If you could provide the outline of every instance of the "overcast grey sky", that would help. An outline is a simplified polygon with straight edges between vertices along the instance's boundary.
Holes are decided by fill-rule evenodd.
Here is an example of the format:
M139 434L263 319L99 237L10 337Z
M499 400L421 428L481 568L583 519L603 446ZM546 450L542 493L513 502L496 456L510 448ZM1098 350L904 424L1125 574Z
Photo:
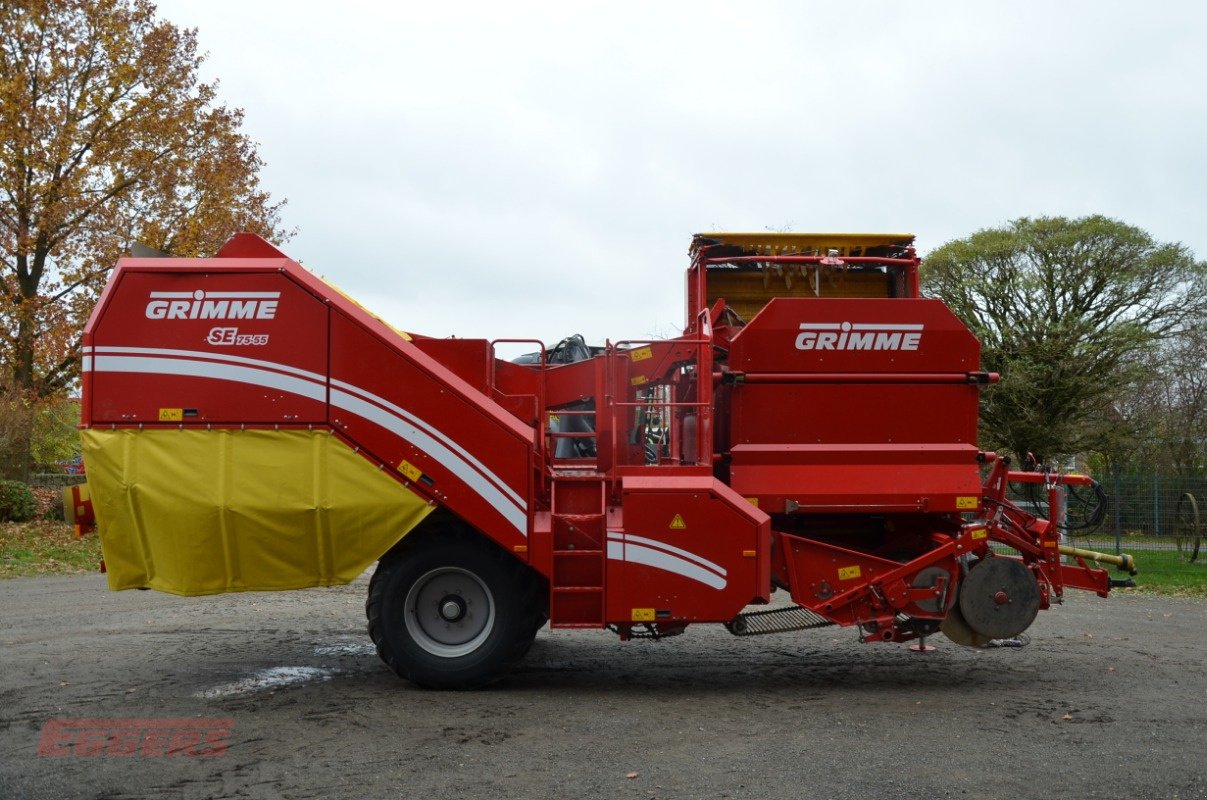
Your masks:
M160 14L178 25L198 28L208 78L219 78L223 101L246 110L245 130L259 143L265 188L290 202L284 216L300 233L283 248L400 328L436 336L535 337L552 342L577 331L596 341L678 334L682 327L682 274L690 233L708 230L757 230L914 232L922 251L1018 216L1108 214L1207 256L1207 2L561 2L369 3L160 0Z

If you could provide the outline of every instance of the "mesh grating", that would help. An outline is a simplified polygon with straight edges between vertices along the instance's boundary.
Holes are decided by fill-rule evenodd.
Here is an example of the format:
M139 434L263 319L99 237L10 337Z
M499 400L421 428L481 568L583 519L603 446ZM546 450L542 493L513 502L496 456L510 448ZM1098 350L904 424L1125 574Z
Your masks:
M819 615L798 606L742 613L726 624L726 628L735 636L746 636L795 631L829 626L835 623Z

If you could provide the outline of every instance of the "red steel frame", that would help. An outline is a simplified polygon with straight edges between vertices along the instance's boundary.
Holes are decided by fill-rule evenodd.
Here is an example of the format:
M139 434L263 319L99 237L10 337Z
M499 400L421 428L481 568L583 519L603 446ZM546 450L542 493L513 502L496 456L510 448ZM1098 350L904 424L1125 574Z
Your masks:
M687 273L687 326L678 339L609 341L600 356L571 364L549 364L547 347L535 340L437 340L416 335L406 340L256 237L240 235L214 259L127 260L118 268L88 326L84 344L91 360L116 347L144 348L158 334L138 316L149 287L266 288L289 293L292 317L273 336L315 335L324 345L309 354L280 350L278 369L317 375L326 397L291 419L240 417L241 396L223 379L83 371L85 425L160 426L150 413L163 396L191 393L211 415L182 423L212 426L324 426L416 492L449 509L549 579L552 625L674 632L691 622L728 622L750 603L766 603L777 586L790 592L795 602L832 622L858 626L866 640L905 641L921 634L903 618L940 620L951 606L966 559L992 557L991 542L1013 547L1039 583L1043 608L1070 586L1106 595L1112 585L1104 569L1062 561L1057 525L1028 514L1005 499L1009 482L1046 483L1056 503L1061 486L1088 484L1088 477L1010 471L1004 459L975 450L976 392L998 376L979 371L979 347L969 332L942 307L919 296L918 259L911 247L891 257L715 256L710 245L697 246ZM709 305L709 269L783 265L879 270L896 275L904 295L890 300L777 298L744 326L728 324L723 299ZM826 325L909 325L930 338L914 352L802 353L789 344L801 325L824 318ZM650 464L635 416L655 410L669 439ZM537 365L517 365L495 358L494 346L515 341L540 346ZM557 459L556 442L568 439L592 440L596 453L590 458ZM553 416L591 419L591 431L552 430ZM186 348L206 327L179 325L183 337L156 346ZM191 345L195 364L222 363ZM443 461L422 443L445 440Z

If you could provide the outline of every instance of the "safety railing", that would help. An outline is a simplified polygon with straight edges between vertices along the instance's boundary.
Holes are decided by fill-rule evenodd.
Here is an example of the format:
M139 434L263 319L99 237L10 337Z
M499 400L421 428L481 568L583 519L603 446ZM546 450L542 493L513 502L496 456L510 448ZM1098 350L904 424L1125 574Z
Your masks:
M535 433L535 445L542 474L538 484L545 487L549 472L556 469L595 469L606 471L617 465L677 466L711 464L713 391L712 338L708 310L699 312L692 338L668 339L631 339L605 343L603 370L594 373L594 386L584 388L584 396L594 400L594 408L548 408L548 350L543 342L533 339L498 339L490 341L490 386L497 389L495 351L498 344L532 344L539 348L540 362L532 365L540 375L537 381L538 429ZM630 382L632 353L642 347L665 345L669 341L690 350L688 357L681 359L670 374L653 379L644 390L644 398ZM630 434L645 454L645 434L652 426L639 424L632 411L638 409L657 414L659 437L665 437L665 446L656 446L653 462L643 456L637 463L626 455ZM595 447L584 447L581 455L567 456L558 443L569 441L594 442ZM567 424L570 419L590 420L587 426Z
M534 459L533 469L535 484L540 494L545 494L548 488L544 454L546 430L547 430L545 415L546 399L544 375L547 364L547 349L543 341L538 339L520 338L500 338L489 341L488 376L488 386L493 391L497 390L497 367L496 344L535 344L539 349L539 370L540 378L537 382L537 392L536 399L538 411L534 447L538 456Z

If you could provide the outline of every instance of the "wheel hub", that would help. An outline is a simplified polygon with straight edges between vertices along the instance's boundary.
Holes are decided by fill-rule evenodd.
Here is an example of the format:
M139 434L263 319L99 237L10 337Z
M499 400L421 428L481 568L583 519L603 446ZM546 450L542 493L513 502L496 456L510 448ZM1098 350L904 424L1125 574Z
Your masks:
M460 597L454 596L446 596L440 603L439 613L447 622L456 622L461 620L466 614L467 608L465 603Z
M404 601L405 621L408 632L416 644L427 652L441 657L454 658L472 653L485 642L492 632L495 624L495 607L492 595L485 583L475 574L467 570L454 567L441 567L426 573L412 584Z

